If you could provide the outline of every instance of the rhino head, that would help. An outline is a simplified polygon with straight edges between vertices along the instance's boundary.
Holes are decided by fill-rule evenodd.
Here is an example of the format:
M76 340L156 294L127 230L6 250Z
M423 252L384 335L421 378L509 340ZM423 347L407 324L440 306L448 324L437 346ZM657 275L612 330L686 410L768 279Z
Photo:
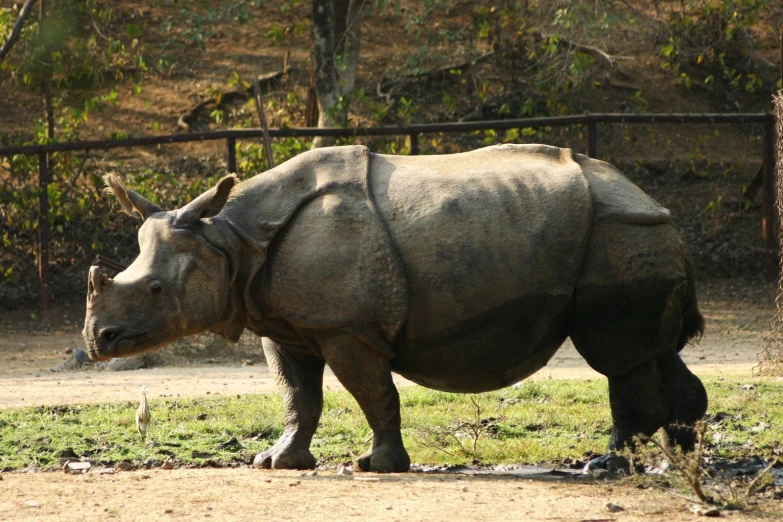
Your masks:
M207 330L223 316L229 296L228 285L220 283L229 277L230 264L226 255L206 239L213 225L210 218L218 214L228 199L237 179L233 176L226 176L214 187L180 209L167 212L135 192L127 189L117 177L109 175L104 178L126 213L143 220L138 236L140 254L129 267L114 278L109 278L96 266L89 268L87 308L83 334L91 361L97 361L117 357L127 357L161 347L177 339Z

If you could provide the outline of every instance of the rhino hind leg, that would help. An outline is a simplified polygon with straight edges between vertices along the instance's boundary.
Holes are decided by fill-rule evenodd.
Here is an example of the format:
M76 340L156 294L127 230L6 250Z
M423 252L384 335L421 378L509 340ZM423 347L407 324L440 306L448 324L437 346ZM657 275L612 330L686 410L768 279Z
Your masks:
M693 451L696 439L695 424L706 413L708 401L702 382L688 369L676 351L672 350L622 376L609 378L610 405L612 413L613 427L608 449L610 453L590 462L587 468L621 469L628 468L627 460L616 455L615 451L633 447L635 435L650 436L663 427L670 441L685 451Z
M613 425L608 448L608 453L592 460L586 466L587 470L604 469L614 472L618 471L629 472L629 460L615 452L634 447L634 438L640 435L651 436L666 424L669 414L669 408L657 360L653 360L641 365L625 375L609 377L609 389L610 403Z
M705 415L708 404L706 391L700 379L689 370L677 353L670 352L658 358L658 362L667 398L669 412L667 423L664 428L671 442L677 445L684 451L690 451L694 449L696 438L695 423Z
M323 405L322 381L325 363L322 359L286 348L268 338L263 338L264 352L271 372L275 376L278 387L283 397L285 413L285 426L283 434L272 447L256 456L253 464L255 468L274 469L313 469L317 461L308 448L317 428Z
M370 471L383 473L408 471L410 466L410 458L402 442L399 395L393 381L389 358L376 349L371 347L355 337L347 334L339 333L332 335L324 335L319 338L319 345L325 360L340 382L355 399L361 408L373 433L372 449L356 459L353 466L361 471Z
M609 392L613 426L609 444L609 451L621 450L633 446L633 438L638 435L651 436L668 421L668 406L658 365L657 360L652 360L646 364L640 366L626 375L609 378Z

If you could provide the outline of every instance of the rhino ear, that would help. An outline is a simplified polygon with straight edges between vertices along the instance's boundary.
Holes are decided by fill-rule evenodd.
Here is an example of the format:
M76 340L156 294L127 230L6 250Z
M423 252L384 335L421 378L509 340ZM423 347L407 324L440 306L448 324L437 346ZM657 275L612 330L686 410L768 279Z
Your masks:
M183 226L192 224L201 219L212 217L218 214L230 197L231 191L237 182L237 177L232 174L221 179L216 186L201 195L188 204L177 211L176 221L177 225Z
M127 190L121 180L116 176L112 174L104 175L104 180L108 186L107 190L113 193L117 198L125 212L134 217L145 220L152 214L163 211L162 209L139 194L131 190Z

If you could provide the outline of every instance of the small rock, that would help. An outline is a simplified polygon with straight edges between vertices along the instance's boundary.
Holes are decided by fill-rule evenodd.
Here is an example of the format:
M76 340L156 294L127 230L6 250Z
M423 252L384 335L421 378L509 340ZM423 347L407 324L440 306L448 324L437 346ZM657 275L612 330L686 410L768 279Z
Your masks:
M604 479L609 475L609 471L605 469L599 469L601 468L592 470L591 474L593 478L599 480Z
M302 483L299 481L294 481L296 482L288 483L289 487L294 487L299 485Z
M337 471L337 475L344 476L349 476L353 475L353 471L349 467L342 465L341 465Z
M164 512L164 514L171 514L173 513L173 509L166 509Z
M746 390L755 390L756 388L757 387L753 384L745 384L741 386L741 389Z
M91 464L89 462L75 461L69 461L63 466L63 471L68 474L80 474L85 473L91 468Z
M102 363L102 368L107 371L132 371L148 367L147 355L143 354L141 355L125 358L114 358L105 363Z
M62 363L49 371L56 372L68 371L78 369L84 366L89 366L91 363L86 351L80 348L75 348L70 352L70 356Z
M711 508L703 506L695 506L690 509L693 513L699 516L714 517L720 517L721 513L719 509L715 508Z
M175 468L175 463L174 459L170 458L167 458L163 463L161 466L161 469L166 470L170 470Z
M759 422L756 426L751 427L749 431L756 433L761 432L772 426L770 424L762 421L763 422Z
M38 502L33 500L30 500L26 502L27 507L32 508L40 508L41 506L42 505Z
M314 471L316 470L309 472L308 475L311 476L316 476L318 475L318 471Z
M461 485L461 489L460 487L461 492L466 492L468 491L468 487L464 485L462 487Z
M133 465L130 461L124 460L117 463L114 468L117 471L130 471L134 469Z
M607 503L605 506L605 510L610 513L617 513L625 510L626 509L617 504L611 503Z
M103 468L94 473L101 475L111 475L115 474L115 469L113 468Z
M244 447L238 440L235 436L228 440L217 445L218 449L223 450L236 450L244 448Z
M364 477L356 476L354 480L366 482L380 482L381 480L380 478L376 477Z

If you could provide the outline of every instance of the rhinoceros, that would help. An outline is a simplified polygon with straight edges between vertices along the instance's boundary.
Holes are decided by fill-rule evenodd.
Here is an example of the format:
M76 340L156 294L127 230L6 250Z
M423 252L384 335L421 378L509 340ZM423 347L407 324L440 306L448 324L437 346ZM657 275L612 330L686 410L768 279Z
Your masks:
M83 333L91 360L130 356L163 346L185 336L209 331L236 342L245 328L262 337L264 352L284 399L285 429L277 443L255 457L255 467L309 469L317 463L309 448L322 411L322 378L326 363L359 404L373 432L372 448L354 462L360 471L397 472L409 470L410 460L401 438L399 397L391 373L436 390L473 393L499 389L524 379L543 367L568 337L590 366L608 378L613 426L607 456L633 443L635 434L650 435L663 426L671 440L689 451L695 444L691 426L706 412L707 396L700 380L688 370L678 353L690 339L703 331L688 252L671 222L671 214L609 164L565 149L542 145L500 145L452 155L400 156L376 154L361 145L310 150L268 171L241 182L232 174L182 208L166 212L110 175L104 179L126 212L144 221L138 233L140 255L112 280L94 266L89 271L87 309Z

